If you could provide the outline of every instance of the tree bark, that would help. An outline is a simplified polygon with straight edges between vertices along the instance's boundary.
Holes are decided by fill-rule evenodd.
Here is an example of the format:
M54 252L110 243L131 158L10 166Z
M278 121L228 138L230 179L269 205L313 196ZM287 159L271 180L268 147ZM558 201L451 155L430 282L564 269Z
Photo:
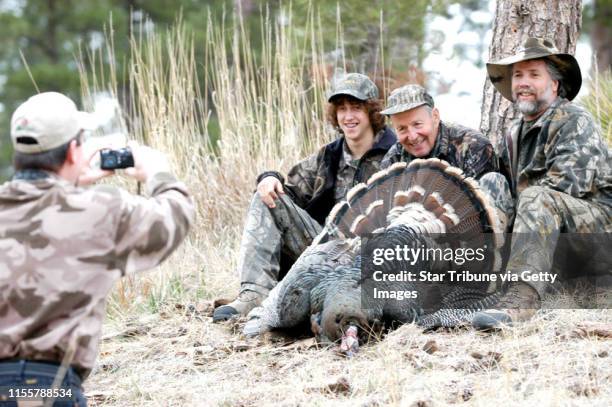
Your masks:
M497 60L514 54L527 38L532 36L550 39L554 42L559 51L574 54L581 26L582 8L581 0L546 0L542 1L520 0L497 0L492 40L489 50L489 61ZM494 88L487 76L483 92L483 103L481 111L481 131L490 139L498 152L502 138L507 133L512 122L518 115L513 107L512 103L503 98Z

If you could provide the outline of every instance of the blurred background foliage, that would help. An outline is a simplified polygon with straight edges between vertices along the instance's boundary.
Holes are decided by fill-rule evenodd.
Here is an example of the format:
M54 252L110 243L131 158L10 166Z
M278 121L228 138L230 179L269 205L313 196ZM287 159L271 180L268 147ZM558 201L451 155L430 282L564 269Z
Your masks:
M79 101L82 90L79 75L79 64L99 63L98 71L108 70L111 57L105 54L93 59L82 56L88 53L103 52L107 41L114 41L115 65L120 99L125 106L129 106L130 90L129 79L130 38L153 31L161 35L179 20L194 39L195 61L205 61L206 26L209 19L228 30L237 29L233 19L242 19L242 27L249 32L251 56L261 58L264 54L266 42L264 24L291 25L294 33L302 33L304 48L323 43L323 60L312 62L314 75L318 70L327 78L340 68L369 73L385 92L406 81L425 83L425 74L421 68L425 56L436 49L445 40L444 34L426 33L426 22L434 15L445 16L450 5L459 2L465 15L465 29L475 31L483 38L489 26L470 20L470 11L488 9L488 0L415 0L410 2L395 0L353 0L349 2L298 0L291 1L235 0L200 1L196 0L100 0L95 2L72 0L0 0L0 181L10 177L10 157L12 153L9 138L10 113L29 96L39 91L60 91ZM596 0L585 5L584 28L593 33L592 44L599 57L599 71L604 72L610 66L610 14L612 7L610 0ZM219 131L213 108L208 123L210 136L214 139ZM208 67L201 62L199 76L204 84ZM316 25L318 38L312 39L313 31L307 24ZM92 66L83 66L84 71L92 71ZM307 53L295 52L298 59ZM456 51L460 56L463 50L458 45ZM228 60L229 64L247 62ZM224 40L231 41L233 36L227 35ZM209 100L212 95L202 95ZM260 61L252 61L256 67ZM474 60L477 65L484 61Z

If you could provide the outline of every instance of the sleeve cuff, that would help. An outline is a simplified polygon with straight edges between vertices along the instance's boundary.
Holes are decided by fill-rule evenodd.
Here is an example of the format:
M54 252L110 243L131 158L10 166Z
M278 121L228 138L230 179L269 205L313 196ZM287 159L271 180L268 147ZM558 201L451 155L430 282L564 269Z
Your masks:
M186 186L181 182L172 174L168 172L159 172L150 177L146 182L146 191L147 195L152 196L156 195L164 191L171 189L177 190L183 194L189 196Z
M269 176L270 176L277 178L282 184L286 183L284 178L279 172L275 171L266 171L262 173L257 177L256 182L258 184L265 178Z

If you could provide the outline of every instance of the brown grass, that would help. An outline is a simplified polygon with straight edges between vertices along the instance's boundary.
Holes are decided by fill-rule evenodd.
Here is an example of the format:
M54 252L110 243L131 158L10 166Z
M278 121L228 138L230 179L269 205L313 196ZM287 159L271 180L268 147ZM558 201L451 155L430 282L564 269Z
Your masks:
M589 94L582 98L579 102L585 106L591 113L600 125L602 136L607 142L609 147L612 147L612 122L611 118L612 114L612 71L609 69L603 72L595 71L593 77L589 84ZM598 67L595 62L593 67Z
M575 328L586 320L611 324L608 311L560 310L543 313L519 328L496 334L483 334L468 330L450 332L424 333L413 325L403 326L386 337L382 342L364 347L356 357L348 359L338 355L335 350L314 348L310 342L288 346L264 340L244 340L232 331L233 325L212 325L206 308L200 304L174 304L163 308L159 313L142 316L136 321L111 322L104 327L108 339L103 341L97 368L88 382L87 389L92 405L241 405L248 406L271 405L444 405L448 404L503 405L605 405L612 398L610 363L610 341L594 336L578 337Z

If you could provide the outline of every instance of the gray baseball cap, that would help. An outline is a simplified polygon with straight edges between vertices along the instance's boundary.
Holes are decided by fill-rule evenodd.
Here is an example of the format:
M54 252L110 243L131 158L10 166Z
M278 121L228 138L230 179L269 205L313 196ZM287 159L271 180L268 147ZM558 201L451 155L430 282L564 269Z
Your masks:
M329 103L334 96L344 95L348 95L358 99L359 100L364 101L378 98L379 93L376 85L365 75L357 73L349 73L341 76L332 81L331 86L326 97Z
M73 101L64 95L56 92L45 92L33 96L19 106L12 115L11 122L11 139L16 152L28 154L44 152L60 146L78 135L81 130L91 130L96 128L92 114L79 111Z
M380 112L384 115L392 115L413 109L422 105L427 105L433 108L434 104L433 98L429 95L423 87L415 84L409 84L393 90L388 100L386 108Z

